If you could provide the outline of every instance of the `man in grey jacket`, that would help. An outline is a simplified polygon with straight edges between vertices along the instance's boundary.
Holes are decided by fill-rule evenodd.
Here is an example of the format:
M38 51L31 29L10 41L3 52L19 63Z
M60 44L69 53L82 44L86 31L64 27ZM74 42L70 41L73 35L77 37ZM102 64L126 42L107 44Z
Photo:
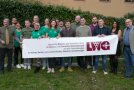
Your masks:
M124 47L124 53L125 59L126 71L126 75L125 73L126 78L129 78L131 75L133 71L134 73L134 40L133 42L134 38L134 26L132 24L132 20L130 19L128 19L124 22L126 23L126 27L124 31L123 37Z

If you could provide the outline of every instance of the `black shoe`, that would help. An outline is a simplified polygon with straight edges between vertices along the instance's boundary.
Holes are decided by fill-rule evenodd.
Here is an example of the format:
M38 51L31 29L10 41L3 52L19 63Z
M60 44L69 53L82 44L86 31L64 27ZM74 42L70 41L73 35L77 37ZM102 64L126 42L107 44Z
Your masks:
M41 67L36 67L34 71L34 73L38 73L40 71Z

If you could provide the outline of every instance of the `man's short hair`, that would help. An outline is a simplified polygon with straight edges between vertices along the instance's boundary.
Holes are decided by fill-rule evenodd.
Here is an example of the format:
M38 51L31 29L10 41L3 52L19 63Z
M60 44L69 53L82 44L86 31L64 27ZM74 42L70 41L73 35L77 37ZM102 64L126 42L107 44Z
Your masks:
M4 21L7 20L9 23L9 18L4 18L3 22Z
M24 20L30 22L30 20L28 19Z

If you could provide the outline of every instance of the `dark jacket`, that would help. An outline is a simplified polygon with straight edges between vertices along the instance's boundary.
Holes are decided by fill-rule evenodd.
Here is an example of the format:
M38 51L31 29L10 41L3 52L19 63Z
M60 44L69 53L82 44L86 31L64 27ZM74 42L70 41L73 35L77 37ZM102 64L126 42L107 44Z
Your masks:
M111 33L110 34L110 29L109 28L105 26L102 28L101 29L98 25L94 30L93 32L93 36L102 35L102 34L106 35L110 35Z
M60 34L61 37L75 37L75 31L71 29L69 30L65 29L61 31Z

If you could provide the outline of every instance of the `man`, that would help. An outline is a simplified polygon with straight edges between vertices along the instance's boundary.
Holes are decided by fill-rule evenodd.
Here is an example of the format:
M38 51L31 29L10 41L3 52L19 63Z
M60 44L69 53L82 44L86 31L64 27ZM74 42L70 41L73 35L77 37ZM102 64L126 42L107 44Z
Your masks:
M64 23L61 19L60 22L57 18L56 21L56 22L58 26L58 28L60 31L60 32L65 29L64 24ZM56 58L56 64L57 66L61 65L62 58L60 57L58 58Z
M98 25L98 20L96 16L93 16L92 19L92 24L90 25L89 26L91 30L92 34L94 30ZM88 65L87 68L91 68L91 67L93 64L95 60L95 56L93 56L92 55L91 60L88 61Z
M75 18L75 22L73 23L71 23L71 29L75 31L76 31L76 28L80 26L80 19L81 19L80 15L77 15Z
M71 23L71 29L76 32L76 28L80 26L80 19L81 19L80 15L77 15L75 18L75 22L73 23ZM74 59L78 57L73 57L72 60L73 62L73 59L76 60ZM78 65L80 64L78 63L77 61Z
M3 21L3 25L5 26L0 27L0 73L2 73L3 75L4 71L4 60L7 54L8 60L7 70L10 72L12 72L12 59L13 49L13 45L14 31L14 27L13 26L9 26L9 19L7 18L6 17Z
M25 20L25 28L22 29L22 39L30 39L31 37L31 33L33 30L34 29L30 27L31 24L29 20ZM29 59L25 58L24 61L24 69L31 69L31 59Z
M70 28L71 24L71 23L68 19L65 24L66 28L61 31L60 36L63 37L75 37L75 31ZM62 58L61 63L61 69L58 71L63 72L65 69L65 62L64 64L65 59L67 59L68 65L68 71L71 72L73 71L71 67L71 63L72 65L71 61L72 63L71 58L72 57L65 57L67 58Z
M128 19L124 22L126 23L126 27L124 31L123 37L124 47L124 54L125 58L126 70L126 78L130 78L131 74L134 73L134 40L133 42L134 38L134 26L132 24L132 20L130 19Z
M85 18L81 18L80 22L80 26L76 29L76 37L87 37L92 36L91 30L89 26L86 25L86 21ZM78 64L83 70L86 70L87 68L87 63L89 58L86 56L87 57L80 56L77 58Z
M89 25L91 29L91 30L93 34L94 29L98 26L98 20L96 16L93 16L92 19L92 23L93 24Z
M98 27L95 28L93 32L93 36L102 37L103 40L103 36L104 37L108 35L110 35L110 31L109 28L104 25L104 20L103 19L99 19L98 22ZM107 75L108 74L106 70L106 59L107 59L106 55L102 55L102 63L104 75ZM93 71L91 72L95 74L97 72L99 59L100 56L95 56L95 61L93 67Z
M65 23L61 20L59 23L59 27L60 31L64 30L65 29L64 24Z
M33 18L32 26L33 28L35 23L39 23L39 19L38 15L35 15Z

